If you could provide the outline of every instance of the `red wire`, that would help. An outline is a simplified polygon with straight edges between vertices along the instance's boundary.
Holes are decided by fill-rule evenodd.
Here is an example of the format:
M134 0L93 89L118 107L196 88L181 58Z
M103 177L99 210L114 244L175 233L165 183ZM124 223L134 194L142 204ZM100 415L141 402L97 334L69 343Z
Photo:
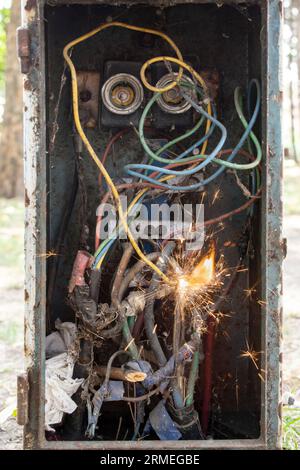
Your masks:
M207 331L205 341L204 379L203 394L203 398L201 418L201 428L205 436L207 433L209 420L211 407L212 378L212 370L213 350L215 330L215 319L210 316L207 322Z
M115 142L124 135L128 133L133 129L129 128L125 128L118 132L111 138L106 147L103 155L101 161L103 165L104 165L111 150ZM98 183L100 188L102 184L102 178L103 176L101 172L99 172L98 179Z
M203 225L205 227L222 221L247 209L260 195L260 189L251 199L247 201L241 206L229 212L223 214L218 217L205 221ZM101 160L104 165L111 149L113 145L118 139L131 130L131 128L126 128L114 135L108 143ZM159 189L165 189L160 186L158 181L157 185L150 183L127 183L123 185L119 185L117 189L127 189L141 187L149 187ZM101 216L97 216L97 228L95 232L95 250L98 249L100 242L100 238L98 234L100 234L99 224L101 223ZM171 168L195 164L194 159L189 162L174 162L163 168L171 169ZM238 153L252 160L255 158L248 152L241 149ZM219 152L218 157L231 153L234 149L227 149ZM99 187L102 185L102 173L100 172L98 177ZM150 174L150 177L153 178L159 174L159 170ZM107 201L110 193L109 192L104 196L103 200Z
M206 436L207 433L211 408L212 379L212 371L213 351L215 331L215 319L209 316L205 344L204 379L204 385L202 409L201 420L202 430ZM218 223L245 210L254 203L256 199L260 196L261 191L260 188L254 196L239 207L214 218L205 221L203 225L205 227ZM149 187L159 189L164 189L158 184L156 185L149 183L136 182L138 183L125 183L117 186L118 190L134 188L142 188ZM116 134L109 142L102 157L102 163L104 164L114 143L121 137L130 131L130 129L124 129ZM189 166L196 163L194 160L187 162L177 162L169 164L165 168L171 168L183 166ZM97 228L95 238L95 249L97 250L100 240L97 234L100 233L101 216L97 217ZM134 328L134 337L137 331L142 328L143 319L141 317L139 322L137 321ZM248 152L240 149L239 154L247 157L252 160L255 158ZM232 153L232 148L219 152L218 157ZM105 203L112 194L108 191L104 196L101 203ZM149 176L153 178L159 174L158 170ZM99 186L102 182L102 175L100 172L99 177ZM166 239L163 244L167 242Z

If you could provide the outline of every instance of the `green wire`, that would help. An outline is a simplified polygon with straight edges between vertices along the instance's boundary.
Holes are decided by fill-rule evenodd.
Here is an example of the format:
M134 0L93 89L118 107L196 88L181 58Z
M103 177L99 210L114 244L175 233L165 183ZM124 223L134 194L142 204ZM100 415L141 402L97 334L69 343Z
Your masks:
M140 119L139 128L139 133L142 146L151 158L151 160L157 160L161 162L170 164L174 161L187 162L193 161L202 157L206 159L207 155L199 155L187 157L180 160L176 160L166 159L160 156L165 150L195 133L201 126L203 119L199 120L195 127L188 131L184 134L172 140L159 149L157 153L153 152L146 142L143 129L144 127L145 120L151 108L161 94L156 92L147 104ZM256 160L247 164L240 164L223 160L219 158L214 158L212 161L225 167L237 170L250 170L256 168L262 160L262 150L259 142L252 130L249 135L255 145L257 152ZM241 87L236 87L234 94L234 102L238 116L245 128L247 128L248 124L244 115L242 108L242 102ZM95 257L103 250L110 239L105 239L95 253ZM257 185L259 189L260 186L260 175L258 170L256 169Z
M195 126L190 130L180 136L179 136L175 138L171 141L167 143L157 151L156 156L158 157L168 149L174 145L175 145L183 140L184 140L192 135L200 128L204 121L204 116L201 116L201 118ZM189 89L194 89L194 88L191 83L190 85L188 82L182 81L181 85L184 87L191 88ZM149 109L150 110L152 106L157 100L160 95L160 93L156 93L157 96L154 95L152 104L149 103L151 102L147 103L150 104ZM198 92L199 96L203 96L202 90L198 89L197 90L197 94ZM188 158L193 160L200 157L198 156L192 156L194 157L190 157ZM171 162L171 160L166 160L167 164ZM153 161L154 158L151 158L150 162ZM145 118L148 113L147 111L145 114ZM143 122L142 129L144 128L144 124ZM181 161L185 161L183 158ZM157 161L161 161L163 160L159 160Z
M252 169L257 167L261 161L262 157L262 151L261 146L255 134L251 131L247 139L247 141L249 152L252 156L251 138L257 150L257 155L256 160L248 164L241 164L225 161L221 159L215 158L212 161L223 166L234 169L241 170L247 170ZM244 115L243 108L241 89L240 87L236 87L234 94L234 101L236 110L239 118L246 130L248 126L247 120ZM256 174L258 182L259 180L258 189L260 186L260 175L258 169L256 169ZM185 83L184 86L192 88L190 84ZM198 159L200 156L198 154Z
M195 351L193 357L188 381L187 390L186 406L191 406L193 403L194 392L196 381L198 377L198 372L199 362L200 358L199 351Z
M130 331L131 332L132 332L136 319L136 317L134 316L129 316L128 319L128 324Z
M259 189L261 185L260 172L258 168L258 167L255 168L256 182L256 190L258 190ZM251 144L251 140L249 136L248 135L247 142L248 150L251 155L253 154L253 149ZM252 212L253 210L253 204L250 209Z
M139 135L141 143L146 153L150 156L151 160L155 160L160 162L169 164L176 161L175 159L169 159L161 157L160 155L172 146L178 143L194 134L201 126L203 123L204 119L203 115L194 127L182 135L177 137L171 141L167 143L156 152L158 153L153 152L151 148L148 145L144 133L144 127L145 121L150 110L154 103L159 99L160 93L156 93L147 104L142 114L139 124ZM198 159L199 155L193 156L195 155L180 159L180 162L189 162Z
M156 155L159 156L172 146L191 136L192 135L200 128L204 121L204 116L201 116L201 118L195 126L191 129L182 135L175 138L171 141L167 143L162 147L159 149Z
M262 157L262 150L259 142L255 134L251 131L249 135L253 142L256 148L257 154L256 158L254 161L247 164L240 164L232 162L225 161L218 158L213 159L213 161L224 166L228 168L239 170L249 170L254 168L258 166L261 161ZM234 101L237 113L240 120L245 128L246 129L248 125L242 110L242 100L241 91L240 87L236 87L234 94Z
M122 331L123 337L126 343L126 346L125 346L131 354L133 358L134 359L138 359L139 355L139 353L134 340L133 339L128 323L127 318L126 318L123 324Z
M159 156L171 146L192 135L199 129L204 119L201 119L194 128L182 135L169 142L159 149L157 153L153 152L147 143L144 134L144 124L149 111L160 95L159 93L156 93L147 104L142 114L139 124L139 134L141 143L144 149L151 159L151 161L156 160L160 162L169 164L176 161L185 162L190 162L202 158L206 158L208 155L193 155L177 160L167 159ZM252 130L249 135L255 145L257 153L256 159L252 162L244 164L226 161L219 158L214 158L212 161L225 167L238 170L248 170L256 168L262 160L262 152L260 144ZM238 116L245 128L247 128L248 124L245 118L242 108L242 99L240 87L236 87L234 94L234 102Z
M99 246L94 254L95 259L98 255L105 247L111 240L111 236L110 238L105 239ZM119 224L114 230L112 235L116 232L119 227ZM135 206L131 209L133 210L135 207ZM130 216L131 214L131 213L127 215ZM140 195L143 196L143 195L144 194ZM132 217L134 217L133 214ZM137 202L138 204L138 201Z

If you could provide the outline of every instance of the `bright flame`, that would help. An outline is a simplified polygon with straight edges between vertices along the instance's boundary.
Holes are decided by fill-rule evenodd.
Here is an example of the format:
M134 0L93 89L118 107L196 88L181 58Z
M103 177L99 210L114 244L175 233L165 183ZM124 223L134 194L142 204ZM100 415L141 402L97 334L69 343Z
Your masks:
M189 285L189 283L187 279L186 280L186 276L181 276L178 281L179 288L182 290L186 289Z
M192 271L188 274L181 276L178 281L178 285L181 290L184 290L188 288L198 289L204 286L211 284L214 278L215 274L215 251L213 247L210 252L203 258L200 261Z

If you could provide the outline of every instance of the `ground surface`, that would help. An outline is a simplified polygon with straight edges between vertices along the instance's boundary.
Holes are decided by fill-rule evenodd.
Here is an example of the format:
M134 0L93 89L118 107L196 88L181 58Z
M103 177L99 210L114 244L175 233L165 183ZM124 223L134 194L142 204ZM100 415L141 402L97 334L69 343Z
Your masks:
M23 370L23 360L22 356L23 342L23 257L22 253L23 245L23 216L22 201L14 200L2 201L0 203L0 377L0 449L22 449L22 430L16 423L15 415L16 387L16 375ZM284 339L283 345L284 359L283 367L284 389L290 388L293 392L300 388L300 241L300 168L288 163L285 169L285 206L284 233L288 240L288 253L284 265L284 323L283 327ZM3 410L7 411L9 418L3 422Z
M22 430L17 424L14 416L16 407L16 375L23 370L23 359L22 355L23 347L23 228L22 224L23 216L22 201L8 201L0 200L0 207L0 378L0 412L5 409L11 411L10 418L3 423L0 415L0 449L22 449Z
M284 312L283 335L284 340L283 345L284 358L283 367L283 372L284 384L289 386L293 390L300 389L300 295L300 216L294 215L286 217L284 221L284 232L288 242L288 251L286 259L284 263L284 291L283 304Z

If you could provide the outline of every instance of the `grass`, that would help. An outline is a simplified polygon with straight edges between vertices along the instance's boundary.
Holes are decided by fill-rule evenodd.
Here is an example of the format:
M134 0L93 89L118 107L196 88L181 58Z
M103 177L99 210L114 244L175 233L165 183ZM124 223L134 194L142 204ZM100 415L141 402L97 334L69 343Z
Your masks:
M0 341L10 345L13 345L17 343L22 342L22 338L23 330L22 326L18 323L13 321L9 322L4 321L6 322L0 322Z
M284 197L284 215L300 215L300 192L299 188L300 166L295 164L295 162L290 160L285 160L284 165L284 189L283 193ZM300 450L300 408L285 406L283 408L283 449L288 450ZM291 317L298 318L299 314L296 312L285 312L285 316L289 315ZM288 334L288 330L286 330L286 334Z
M284 211L285 215L300 215L300 192L299 188L300 172L300 165L296 165L293 160L285 160L284 167L284 193L283 191L284 198Z
M8 199L10 200L0 199L0 265L6 267L20 267L22 270L24 256L23 253L23 237L24 231L23 227L24 223L24 204L22 200L18 199Z
M300 446L300 408L286 406L283 409L283 448L286 450L299 450Z
M0 199L0 295L1 299L0 318L0 342L10 347L23 343L23 329L22 306L17 303L23 300L19 292L23 290L24 238L24 202L20 199Z

